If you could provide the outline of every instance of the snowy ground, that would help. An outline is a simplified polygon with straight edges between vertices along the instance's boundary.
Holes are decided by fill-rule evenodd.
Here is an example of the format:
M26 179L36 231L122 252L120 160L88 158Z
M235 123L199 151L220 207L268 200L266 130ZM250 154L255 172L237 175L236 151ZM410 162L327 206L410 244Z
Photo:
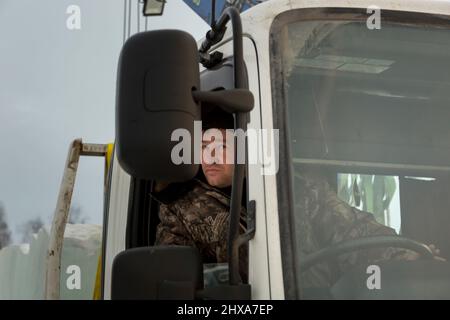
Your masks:
M34 237L31 244L13 245L0 250L0 299L43 299L45 284L45 259L49 236L49 227L40 230ZM98 260L101 249L101 235L102 229L100 225L77 224L67 224L66 229L62 255L61 278L61 299L92 299L93 291ZM81 289L69 289L67 283L71 274L66 273L68 266L78 266L80 271Z

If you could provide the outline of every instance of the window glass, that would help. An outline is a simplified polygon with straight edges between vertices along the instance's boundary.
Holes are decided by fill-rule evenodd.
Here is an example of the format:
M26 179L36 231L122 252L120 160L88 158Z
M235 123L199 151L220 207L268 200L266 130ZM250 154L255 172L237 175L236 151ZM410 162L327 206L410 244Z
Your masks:
M364 295L368 289L366 268L362 274L351 273L360 266L375 265L381 267L381 277L395 280L382 282L397 289L401 282L433 289L429 277L435 267L443 281L448 281L449 274L440 265L428 264L424 266L416 251L393 245L361 246L336 256L330 254L305 268L305 263L319 251L347 242L354 246L363 244L367 237L400 235L409 239L439 248L439 257L449 260L450 192L450 42L448 26L394 22L384 19L380 30L369 30L365 20L357 21L346 20L332 21L289 21L273 39L280 53L279 71L273 68L274 82L281 94L277 108L286 108L291 156L294 207L292 214L296 270L298 277L298 286L304 297L330 297L333 293L341 297ZM405 290L401 296L407 298L424 292ZM412 273L411 278L400 278L406 274L406 270Z

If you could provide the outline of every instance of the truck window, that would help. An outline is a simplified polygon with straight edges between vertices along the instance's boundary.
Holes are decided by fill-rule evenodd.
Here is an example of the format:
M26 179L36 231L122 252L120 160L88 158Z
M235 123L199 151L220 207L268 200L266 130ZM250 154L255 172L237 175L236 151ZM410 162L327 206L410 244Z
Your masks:
M450 239L448 233L450 218L450 44L448 18L395 13L382 11L380 29L369 29L365 10L344 17L337 11L329 10L325 19L310 20L318 14L317 10L308 14L298 12L279 17L272 29L272 82L276 89L274 112L284 115L277 125L287 130L285 146L291 156L285 161L290 173L278 176L287 191L291 184L290 214L281 217L291 221L290 237L292 252L282 251L283 256L290 254L294 260L295 289L299 296L305 298L331 298L358 267L373 265L380 267L380 275L387 296L400 285L394 281L411 272L405 283L422 288L422 292L403 290L398 298L409 298L432 291L430 276L436 264L423 262L423 257L413 250L396 247L363 248L335 256L330 256L305 270L301 267L307 257L323 249L346 241L356 243L364 238L375 236L401 236L440 249L434 253L446 260L450 259ZM349 284L343 296L357 298L373 289L366 283L367 275ZM440 275L442 281L449 281L448 275ZM418 265L425 263L419 273ZM291 267L284 265L285 273Z
M337 189L338 197L350 205L372 214L378 223L392 228L399 234L401 227L400 194L399 185L399 176L379 175L353 174L337 173Z

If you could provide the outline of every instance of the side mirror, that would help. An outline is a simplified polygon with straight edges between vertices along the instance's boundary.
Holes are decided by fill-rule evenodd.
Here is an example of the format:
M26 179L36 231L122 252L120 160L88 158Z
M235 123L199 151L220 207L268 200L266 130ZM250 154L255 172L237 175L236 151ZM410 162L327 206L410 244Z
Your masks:
M200 152L200 142L196 141L197 133L194 122L200 120L200 103L216 105L230 113L246 113L251 111L254 105L254 95L247 89L233 89L217 91L200 91L199 57L196 42L190 34L177 30L156 30L137 34L127 40L120 55L117 80L116 115L116 146L118 161L126 172L136 178L169 182L182 182L193 178L198 171ZM178 159L173 159L180 141L182 135L183 153ZM184 159L180 164L179 158Z
M193 300L195 297L195 293L203 288L203 268L202 261L197 249L192 247L176 246L157 246L153 247L145 247L130 249L122 252L115 257L112 268L112 275L111 298L114 300L120 299L121 300L134 299L138 300L161 299L186 299Z
M172 141L171 137L173 132L177 129L187 130L192 138L194 134L194 120L200 120L200 106L193 98L192 91L200 88L199 62L197 45L193 37L184 31L172 30L156 30L137 34L128 39L121 52L118 69L116 107L116 146L119 163L127 173L138 178L158 180L169 182L185 181L194 177L198 170L198 166L194 160L194 151L190 154L191 159L190 163L176 164L171 160L171 152L178 141ZM194 150L194 142L191 138L191 150Z

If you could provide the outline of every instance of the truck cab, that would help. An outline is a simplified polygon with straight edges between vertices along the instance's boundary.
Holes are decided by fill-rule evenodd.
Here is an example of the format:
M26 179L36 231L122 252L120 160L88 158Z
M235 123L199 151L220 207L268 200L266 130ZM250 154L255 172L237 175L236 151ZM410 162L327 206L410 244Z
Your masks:
M215 58L214 62L198 65L201 92L214 92L237 89L236 68L241 74L239 86L252 94L254 103L252 110L246 113L247 129L276 132L267 138L248 140L247 156L256 151L261 161L245 164L245 189L247 208L252 208L254 232L248 242L249 262L248 288L252 299L414 299L419 298L450 299L450 249L448 231L450 219L450 5L448 1L382 0L374 2L363 0L270 0L254 6L240 15L242 31L238 40L230 19L221 38L202 53ZM122 253L138 248L153 248L159 208L150 196L156 180L129 174L115 149L109 168L105 200L101 286L102 298L110 300L114 282L114 262ZM339 204L371 215L374 221L395 231L392 237L370 237L354 234L337 241L329 227L352 230L338 221L322 221L314 228L305 228L304 186L297 179L309 174L326 182ZM417 253L418 259L368 261L339 267L342 258L357 253L363 256L374 248L401 248ZM321 266L338 266L330 282L316 287L306 286L308 273L320 273ZM327 239L317 252L309 252L305 244L318 234ZM244 65L236 63L236 43L240 42ZM429 248L431 244L439 249L439 261ZM201 49L205 39L196 44Z

